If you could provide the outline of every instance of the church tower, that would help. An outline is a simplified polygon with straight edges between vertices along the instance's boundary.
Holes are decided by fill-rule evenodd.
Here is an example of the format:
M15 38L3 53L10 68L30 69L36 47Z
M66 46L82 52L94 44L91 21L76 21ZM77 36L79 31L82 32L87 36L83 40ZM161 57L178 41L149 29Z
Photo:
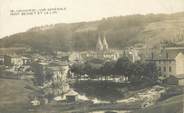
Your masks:
M108 48L108 43L107 43L105 35L104 34L103 41L103 50L108 50L109 46Z
M104 49L103 46L100 35L99 34L98 40L96 46L96 50L98 51L102 51Z

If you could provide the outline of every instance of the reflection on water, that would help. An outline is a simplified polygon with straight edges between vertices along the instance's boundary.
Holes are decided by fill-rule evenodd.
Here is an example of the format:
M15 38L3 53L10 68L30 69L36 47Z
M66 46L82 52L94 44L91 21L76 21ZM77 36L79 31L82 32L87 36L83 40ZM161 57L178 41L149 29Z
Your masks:
M149 102L154 102L158 100L160 98L161 94L165 92L166 91L164 87L157 85L156 85L151 88L146 89L142 91L140 91L135 95L137 96L133 96L125 99L125 98L120 99L115 102L119 103L130 103L142 101L146 101L145 100ZM94 102L95 103L111 103L110 101L106 101L100 100L96 98L90 98L84 95L80 95L79 93L79 99L84 100L90 100Z
M82 100L87 101L89 100L93 101L94 104L101 103L110 103L110 101L106 101L100 100L96 98L91 98L89 99L87 96L78 94L78 99Z

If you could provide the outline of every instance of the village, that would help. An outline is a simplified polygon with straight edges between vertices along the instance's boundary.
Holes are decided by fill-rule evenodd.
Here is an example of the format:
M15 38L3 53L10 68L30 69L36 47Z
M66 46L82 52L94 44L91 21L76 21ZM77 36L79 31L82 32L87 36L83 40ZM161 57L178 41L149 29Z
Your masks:
M139 109L143 109L150 106L154 105L159 101L161 101L170 97L183 94L182 92L184 84L184 47L167 46L165 42L160 42L159 49L149 48L146 44L141 47L137 46L120 49L111 49L105 34L99 34L96 46L96 50L63 52L64 51L56 51L54 55L33 52L28 48L0 48L0 80L3 81L10 80L23 81L29 83L24 88L31 90L31 92L28 97L26 109L32 113L44 112L45 113L77 113L81 112L98 113L118 113L133 112Z

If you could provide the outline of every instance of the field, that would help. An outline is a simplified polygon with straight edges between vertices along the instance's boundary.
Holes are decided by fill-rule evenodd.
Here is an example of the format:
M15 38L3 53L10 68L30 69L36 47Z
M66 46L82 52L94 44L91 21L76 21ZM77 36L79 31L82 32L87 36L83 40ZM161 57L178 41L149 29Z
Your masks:
M0 113L27 113L27 110L29 106L29 97L32 92L31 90L27 89L26 90L26 86L33 84L29 81L18 80L10 79L0 79L0 109Z

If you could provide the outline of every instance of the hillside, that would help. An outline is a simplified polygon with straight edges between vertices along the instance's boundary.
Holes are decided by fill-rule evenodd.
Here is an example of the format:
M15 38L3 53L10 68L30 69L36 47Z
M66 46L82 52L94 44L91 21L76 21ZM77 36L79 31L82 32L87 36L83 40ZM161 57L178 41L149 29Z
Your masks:
M9 36L5 37L0 40L0 47L5 47L26 46L30 47L35 50L46 51L61 50L65 51L74 50L89 50L95 49L96 42L99 34L106 34L107 41L111 48L121 48L134 45L136 44L140 44L144 45L145 43L152 47L157 45L163 40L171 40L177 43L184 44L184 35L180 33L184 31L184 11L179 13L171 14L160 14L154 15L156 14L140 15L133 15L114 17L105 18L101 20L89 22L85 22L66 24L63 23L54 25L49 25L38 27L32 28L25 32L19 33Z
M135 112L138 113L183 113L183 95L178 96L174 97L173 97L166 100L157 104L158 105L154 105L142 110L138 111Z
M33 94L33 90L26 88L26 86L32 86L32 82L30 81L23 81L12 79L2 79L1 77L0 82L0 97L1 95L0 102L0 113L25 113L29 112L26 110L28 109L30 104L29 103L30 100L29 97L30 96Z

